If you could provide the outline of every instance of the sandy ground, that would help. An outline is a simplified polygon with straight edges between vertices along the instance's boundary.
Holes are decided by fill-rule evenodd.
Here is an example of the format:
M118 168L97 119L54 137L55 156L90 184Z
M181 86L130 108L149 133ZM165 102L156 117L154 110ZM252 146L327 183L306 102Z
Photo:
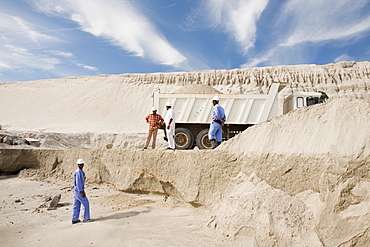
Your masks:
M0 206L0 237L2 246L226 246L226 242L218 241L212 230L206 227L208 211L203 208L195 208L185 204L177 204L159 195L143 194L128 194L117 191L113 186L102 184L97 185L89 184L86 189L90 204L92 218L96 221L89 223L83 223L71 224L71 217L73 197L69 183L61 181L53 181L49 180L39 181L13 176L1 176L0 181L0 195L1 199ZM61 199L56 210L47 210L50 204L46 199L61 193Z

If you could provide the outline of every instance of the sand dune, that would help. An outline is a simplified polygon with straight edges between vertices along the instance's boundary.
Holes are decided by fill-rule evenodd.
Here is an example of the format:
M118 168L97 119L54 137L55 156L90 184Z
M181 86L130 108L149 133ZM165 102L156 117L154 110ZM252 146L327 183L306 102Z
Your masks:
M66 133L141 133L146 132L147 125L143 119L150 111L152 104L152 91L158 89L162 92L181 92L183 86L196 85L207 85L223 93L266 93L272 81L278 81L285 82L289 84L280 94L280 99L294 91L325 91L331 98L346 97L370 99L370 62L357 63L351 62L322 65L278 66L274 67L243 69L169 73L105 75L86 77L67 78L26 82L0 83L1 96L0 115L0 124L9 130L36 131ZM163 113L165 109L160 109Z

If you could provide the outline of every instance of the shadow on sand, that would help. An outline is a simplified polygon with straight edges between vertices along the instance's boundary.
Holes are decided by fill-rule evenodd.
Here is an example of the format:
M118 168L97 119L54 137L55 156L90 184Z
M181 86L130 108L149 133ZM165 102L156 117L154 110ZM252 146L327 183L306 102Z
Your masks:
M112 220L117 219L129 218L130 217L136 216L143 213L147 213L152 212L149 210L145 210L141 211L132 211L120 213L117 213L109 216L93 219L96 221Z

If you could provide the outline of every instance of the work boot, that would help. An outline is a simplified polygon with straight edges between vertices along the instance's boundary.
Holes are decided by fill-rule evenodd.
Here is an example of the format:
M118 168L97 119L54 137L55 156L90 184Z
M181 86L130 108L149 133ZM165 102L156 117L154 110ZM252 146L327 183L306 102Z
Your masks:
M217 141L215 139L211 139L210 141L212 146L212 149L215 149L218 145L217 146Z

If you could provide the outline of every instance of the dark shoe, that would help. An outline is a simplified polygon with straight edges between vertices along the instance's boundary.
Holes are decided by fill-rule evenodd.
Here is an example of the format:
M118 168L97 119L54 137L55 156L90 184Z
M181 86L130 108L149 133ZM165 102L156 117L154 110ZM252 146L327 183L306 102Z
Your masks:
M93 219L89 219L87 220L83 220L84 223L93 222L95 221Z
M145 147L142 149L147 149L147 147Z
M72 224L75 224L80 222L82 221L78 220L76 221L72 221Z
M166 150L175 150L175 149L168 147L167 146Z
M210 140L212 147L212 149L215 149L218 145L217 146L217 141L215 139L211 139L213 140Z

